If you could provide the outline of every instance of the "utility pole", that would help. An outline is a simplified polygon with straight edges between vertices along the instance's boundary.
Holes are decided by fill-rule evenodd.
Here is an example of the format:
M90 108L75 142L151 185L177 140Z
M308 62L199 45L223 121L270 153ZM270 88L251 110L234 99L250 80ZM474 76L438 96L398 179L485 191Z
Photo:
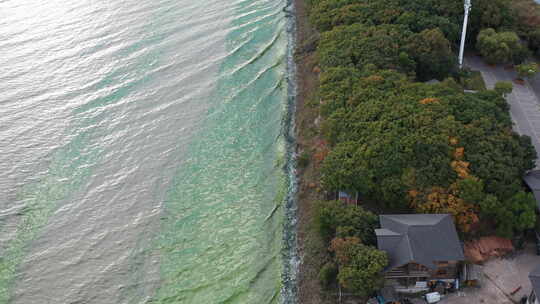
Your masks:
M468 20L469 13L471 9L471 0L465 0L464 5L464 10L465 10L463 27L461 41L459 56L459 68L462 69L463 67L463 57L467 30Z

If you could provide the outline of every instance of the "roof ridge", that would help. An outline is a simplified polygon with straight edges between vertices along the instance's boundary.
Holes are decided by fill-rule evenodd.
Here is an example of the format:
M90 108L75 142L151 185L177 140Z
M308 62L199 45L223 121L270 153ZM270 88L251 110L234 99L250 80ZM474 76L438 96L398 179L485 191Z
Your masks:
M411 259L413 261L415 260L414 253L412 249L410 239L408 233L403 236L407 239L406 240L409 250Z
M407 224L407 226L412 227L422 227L431 226L435 226L432 224ZM440 221L437 223L436 224L440 223Z

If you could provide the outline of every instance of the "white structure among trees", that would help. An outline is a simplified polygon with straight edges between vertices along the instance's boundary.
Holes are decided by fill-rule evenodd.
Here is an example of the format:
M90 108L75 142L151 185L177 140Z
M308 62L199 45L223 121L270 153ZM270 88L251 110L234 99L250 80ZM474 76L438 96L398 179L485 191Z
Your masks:
M464 20L462 34L460 47L459 58L459 64L460 70L463 66L463 60L464 48L465 44L467 27L468 23L468 19L469 13L472 7L471 0L465 0L464 5L464 9L465 13L464 16Z

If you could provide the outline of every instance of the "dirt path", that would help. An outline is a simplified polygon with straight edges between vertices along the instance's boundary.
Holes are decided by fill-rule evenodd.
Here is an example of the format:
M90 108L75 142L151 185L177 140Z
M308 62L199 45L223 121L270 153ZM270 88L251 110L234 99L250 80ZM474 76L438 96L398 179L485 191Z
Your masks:
M318 183L318 170L312 160L306 168L299 168L298 173L299 184L298 199L298 249L301 260L298 278L298 303L319 304L328 303L321 289L318 278L318 273L326 259L327 251L324 244L313 232L310 228L314 202L322 198ZM305 151L312 155L320 139L316 122L319 115L317 107L310 105L310 101L316 100L314 93L318 86L318 74L314 73L315 63L315 50L318 33L309 23L306 8L305 0L295 0L295 4L297 27L297 47L295 53L295 58L297 65L297 82L298 88L296 117L297 135L297 151L300 155Z

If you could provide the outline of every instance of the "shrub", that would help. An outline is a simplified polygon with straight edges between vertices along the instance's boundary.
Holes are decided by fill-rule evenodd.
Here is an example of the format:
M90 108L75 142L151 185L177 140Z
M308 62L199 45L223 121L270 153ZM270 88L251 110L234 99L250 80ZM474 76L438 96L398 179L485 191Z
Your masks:
M319 281L322 287L328 289L336 280L337 275L338 273L338 269L335 263L331 262L327 262L329 263L324 264L320 271L319 272Z
M513 86L511 82L508 82L504 81L502 82L497 82L495 85L494 90L501 95L504 96L511 93L513 89Z
M534 63L524 64L526 63L516 66L516 70L518 74L522 79L525 78L531 78L535 76L539 71L539 69L538 64Z
M304 151L298 156L297 161L299 168L305 168L309 165L310 161L310 154L306 151Z

